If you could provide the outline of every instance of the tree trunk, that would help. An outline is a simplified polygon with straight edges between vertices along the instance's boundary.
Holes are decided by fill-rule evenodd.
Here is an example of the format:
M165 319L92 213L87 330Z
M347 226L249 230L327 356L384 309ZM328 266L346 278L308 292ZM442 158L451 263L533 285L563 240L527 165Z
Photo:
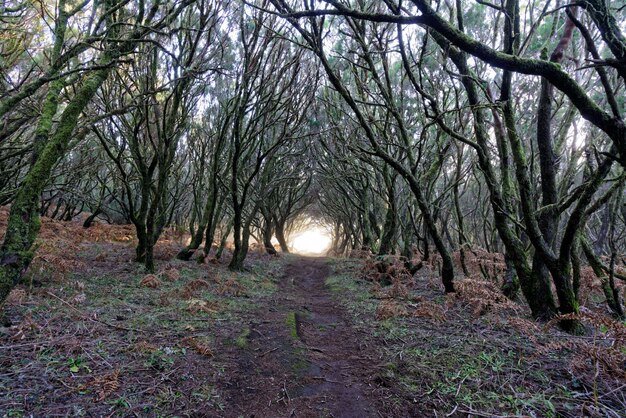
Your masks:
M265 223L266 224L263 230L263 241L264 247L267 253L271 255L275 255L277 253L271 241L273 235L272 232L272 222L270 221Z
M378 253L380 255L385 255L394 251L395 247L395 238L397 230L397 219L398 217L396 204L395 187L394 178L391 178L388 172L387 166L385 164L385 170L384 175L387 191L388 203L388 207L386 212L382 235L380 241L380 245Z
M624 318L624 310L619 299L619 291L615 285L611 277L607 276L607 275L602 267L602 264L599 258L594 252L591 246L586 240L581 239L582 248L586 258L593 270L595 275L600 279L603 291L607 304L613 313L618 318ZM614 263L614 257L612 257L610 262Z
M213 213L206 228L205 237L205 242L202 259L207 257L211 251L217 228L222 216L222 207L226 198L226 194L220 198L217 205L213 211ZM232 225L232 223L229 223L229 232ZM229 233L225 234L228 236Z
M515 267L513 262L508 252L509 251L505 251L505 264L506 268L502 286L501 289L503 293L507 298L511 299L515 299L517 295L520 286Z
M83 228L90 228L97 217L102 211L100 207L99 207L84 221L83 226Z
M289 249L285 235L284 228L284 223L282 223L276 222L275 227L275 234L280 246L283 253L289 253Z
M216 206L215 201L216 197L214 193L213 197L208 199L198 227L192 237L190 244L179 252L176 257L181 260L189 261L204 240L205 244L204 251L204 257L206 257L211 250L216 224L215 219Z
M558 201L558 193L556 176L559 162L555 153L553 136L551 130L553 87L547 79L542 78L537 119L537 145L539 157L541 178L542 203L544 207L555 206ZM550 273L555 285L559 302L559 309L562 314L578 313L578 301L572 285L570 253L559 259L559 267L548 268L546 257L538 248L533 259L533 275L538 282L549 288ZM554 249L559 220L559 213L555 210L546 210L539 217L539 228L547 245ZM550 58L551 62L560 63L566 49L572 38L575 26L568 16L565 26L564 31ZM571 324L564 324L566 328L577 328L573 321Z
M148 245L148 239L145 225L136 223L135 226L138 242L135 253L135 262L141 263L145 262L146 252Z
M466 91L474 119L474 127L477 143L472 145L476 151L480 168L484 175L490 196L496 227L518 276L522 290L534 317L548 319L557 311L551 298L550 287L541 282L537 282L527 261L526 251L522 242L514 232L506 213L510 190L509 183L504 183L502 193L498 187L498 181L493 169L489 155L489 141L485 126L485 118L475 81L476 78L468 66L465 54L449 46L448 41L435 31L433 37L443 50L449 51L450 57L459 71L463 76L461 80ZM524 171L526 167L524 149L517 133L516 124L510 96L511 80L512 74L508 71L504 71L503 76L500 100L503 104L504 124L510 144L520 188L525 190L530 188L530 184ZM507 1L507 11L514 18L505 20L506 28L506 48L511 52L517 49L519 42L519 12L516 1ZM522 204L530 205L532 200L522 198ZM502 167L505 180L509 167ZM442 129L447 130L447 126L441 125Z
M150 273L154 273L155 271L154 250L154 243L150 241L146 247L144 263L146 271L146 272Z
M242 239L241 235L242 231L242 211L239 205L234 205L233 228L233 235L234 247L233 251L232 258L228 267L231 270L235 270L237 271L243 269L243 258L241 258L242 250Z
M229 269L235 271L240 271L244 270L244 262L247 256L249 247L250 229L248 222L242 229L241 233L241 237L239 247L235 247L231 261L229 265Z
M41 152L37 159L31 166L20 186L11 208L4 241L0 249L0 304L2 304L13 287L19 283L23 274L31 263L34 253L32 246L40 230L39 201L44 188L56 163L64 156L68 145L83 110L88 104L108 75L110 69L106 66L111 61L106 51L98 62L106 67L95 71L88 76L76 94L68 104L61 115L56 131L43 147Z
M219 245L216 252L215 257L218 261L221 257L227 241L227 239L232 229L232 221L230 221L225 229L222 234Z

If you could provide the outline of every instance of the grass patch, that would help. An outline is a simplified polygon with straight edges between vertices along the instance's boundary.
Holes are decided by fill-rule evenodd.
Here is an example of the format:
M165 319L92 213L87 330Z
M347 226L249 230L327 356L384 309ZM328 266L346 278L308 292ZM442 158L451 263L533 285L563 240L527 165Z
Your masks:
M250 329L246 327L242 331L236 339L235 344L238 348L242 349L246 349L248 345L248 339L250 335Z
M297 326L297 320L296 313L294 312L289 312L287 315L286 320L286 324L289 330L290 334L293 339L299 339L298 331Z
M352 315L356 324L360 326L365 326L369 327L369 316L374 316L378 302L374 299L369 291L369 284L363 281L354 279L350 274L340 273L336 273L326 278L325 283L326 287L333 293L336 299L341 301L341 303Z
M550 368L533 356L536 349L525 337L514 330L501 326L503 318L495 316L473 318L464 306L452 304L442 293L433 287L428 277L418 277L407 299L390 299L406 308L408 315L376 320L376 308L382 302L377 299L372 284L359 278L362 262L330 260L336 273L326 279L326 286L350 313L355 323L375 336L379 340L369 344L377 344L382 357L387 363L376 378L385 385L398 385L404 395L397 399L409 397L417 401L428 401L431 409L447 413L458 408L483 414L551 417L576 415L580 410L581 401L573 396L575 389L568 389L572 380L564 376L564 370L568 365L562 355L550 354ZM423 301L438 305L451 313L441 324L420 316L413 317L411 313Z
M158 286L153 289L140 284L146 275L142 265L128 261L133 253L133 246L93 243L63 275L58 277L36 274L44 287L27 294L27 298L10 309L11 320L21 331L20 341L3 340L1 345L15 345L17 349L0 355L0 364L6 364L7 373L0 376L0 409L8 416L48 416L52 408L57 414L78 416L127 416L130 408L142 403L139 413L154 416L174 416L181 410L215 409L220 415L226 404L218 390L218 380L230 371L219 365L217 358L226 346L248 349L251 329L243 327L266 298L277 291L283 260L265 258L251 261L249 271L233 274L223 265L202 265L174 260L158 261ZM105 378L112 370L121 369L118 382L109 382ZM106 387L107 394L100 402L93 401ZM44 371L54 386L39 378ZM146 385L155 388L151 394L144 391ZM101 252L105 258L93 261ZM171 278L163 271L173 271Z
M306 358L306 350L303 348L296 348L294 352L293 358L290 363L290 367L292 371L299 374L307 370L310 366L310 362Z

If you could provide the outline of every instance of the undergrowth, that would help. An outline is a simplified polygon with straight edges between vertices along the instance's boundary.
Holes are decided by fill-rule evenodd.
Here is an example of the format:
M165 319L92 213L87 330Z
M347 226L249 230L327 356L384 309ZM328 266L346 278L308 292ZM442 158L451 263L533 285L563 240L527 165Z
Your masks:
M384 264L396 267L381 269L380 261L372 262L362 258L329 261L336 274L326 279L326 284L352 315L355 323L375 336L378 349L387 363L377 377L379 385L390 385L398 381L405 391L398 402L405 401L428 404L430 409L452 415L467 416L517 415L542 417L621 416L626 409L626 402L620 389L626 382L624 371L626 356L624 324L588 310L575 317L587 325L590 334L583 336L572 336L562 332L554 326L558 320L543 325L530 320L524 306L507 299L493 282L480 275L456 281L457 294L442 296L436 273L425 267L413 280L402 271L403 263L387 259Z
M44 220L44 241L30 275L35 284L19 286L12 292L5 307L11 326L0 330L0 416L170 416L180 410L219 416L224 408L223 395L216 382L224 378L224 366L218 359L219 352L232 349L232 339L237 340L235 350L245 349L250 330L241 328L242 319L256 309L259 300L276 292L282 266L280 258L250 258L246 272L232 273L222 264L200 264L175 260L172 255L180 245L166 238L158 244L158 271L153 275L144 275L142 266L132 262L133 238L127 228L91 228L85 232L78 226L70 231L53 221ZM75 239L65 256L60 249L69 238Z

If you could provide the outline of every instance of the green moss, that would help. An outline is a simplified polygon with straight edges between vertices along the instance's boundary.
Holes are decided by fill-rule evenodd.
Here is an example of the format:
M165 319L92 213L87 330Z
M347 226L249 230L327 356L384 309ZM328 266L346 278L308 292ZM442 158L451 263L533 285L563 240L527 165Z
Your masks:
M299 337L297 327L297 322L296 313L294 312L289 312L286 318L286 323L289 329L291 337L295 339L299 339Z
M246 349L248 345L248 338L251 332L249 328L244 328L237 338L236 337L235 344L236 346L241 349Z
M294 357L290 364L291 370L297 373L302 372L308 369L310 365L309 361L305 358L305 351L302 347L294 350Z

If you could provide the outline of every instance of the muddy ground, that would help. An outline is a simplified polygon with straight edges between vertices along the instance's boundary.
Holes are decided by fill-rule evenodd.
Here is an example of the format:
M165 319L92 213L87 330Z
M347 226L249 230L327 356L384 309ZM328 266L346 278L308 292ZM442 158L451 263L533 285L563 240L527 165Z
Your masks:
M238 374L237 379L228 383L230 398L242 415L259 417L276 416L335 417L417 416L419 409L409 404L399 405L385 401L393 396L391 388L379 385L376 380L382 366L380 357L374 347L377 341L363 330L356 329L344 307L332 295L324 282L332 272L324 258L291 257L279 282L279 289L258 314L258 319L251 323L250 352L242 362L240 369L254 371L254 375Z
M393 388L375 383L381 360L375 348L374 337L354 328L349 315L324 283L332 271L325 259L288 256L277 258L253 254L246 273L232 274L221 264L199 265L193 262L160 261L161 271L155 288L142 286L141 267L132 262L132 247L126 244L103 243L82 245L69 270L61 276L41 268L42 275L31 288L21 287L13 294L6 308L11 326L2 328L0 339L0 416L80 416L327 417L412 416L415 405L386 401L393 396Z
M173 260L180 243L170 242L159 246L158 275L147 278L140 265L132 262L133 244L123 236L121 240L87 238L73 245L70 257L62 245L39 258L31 270L32 285L17 288L5 307L10 325L0 328L0 416L241 417L311 417L534 416L538 417L625 416L625 379L605 359L592 356L618 344L610 329L583 336L572 336L529 320L523 305L478 298L477 282L461 282L456 296L444 296L436 272L425 269L405 283L382 288L363 277L364 261L252 253L243 273L228 272L225 261L203 264Z

